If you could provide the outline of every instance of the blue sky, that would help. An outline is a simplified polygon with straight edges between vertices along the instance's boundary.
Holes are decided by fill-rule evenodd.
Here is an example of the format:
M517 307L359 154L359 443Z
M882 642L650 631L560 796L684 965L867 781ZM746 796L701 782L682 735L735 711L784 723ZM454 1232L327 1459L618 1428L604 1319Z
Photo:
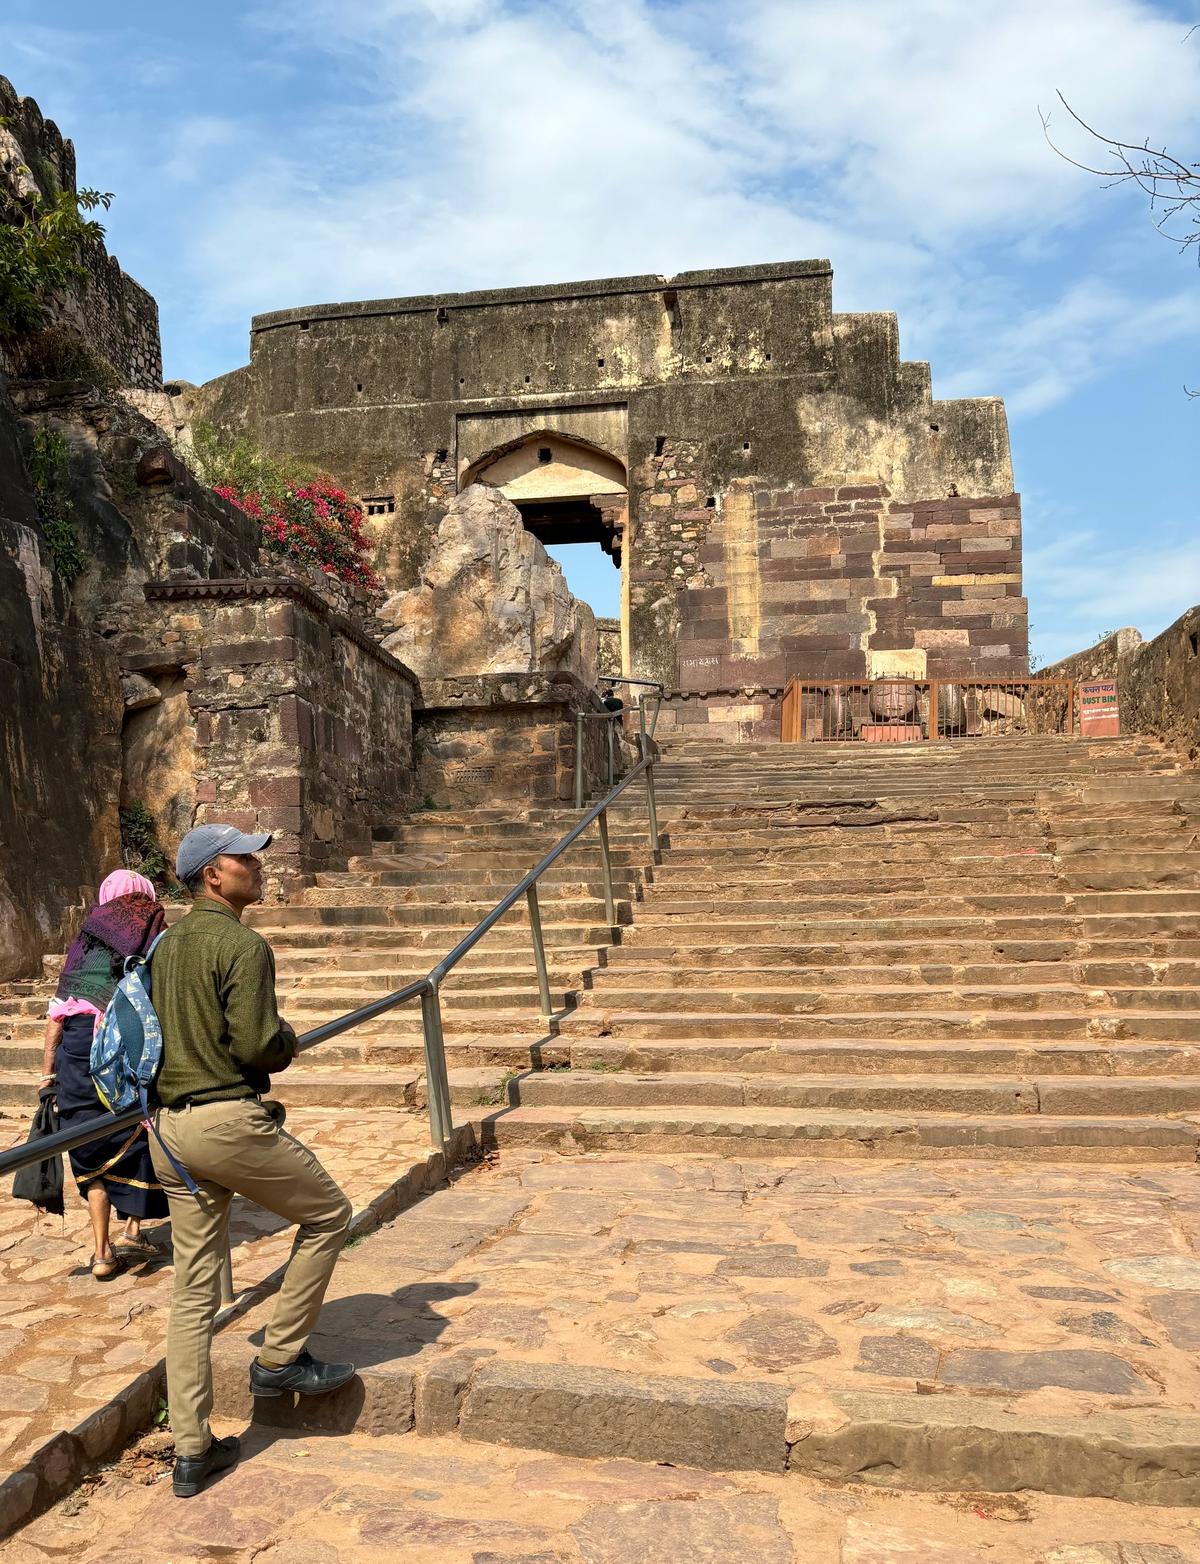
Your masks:
M1126 623L1152 635L1200 597L1199 406L1181 388L1200 385L1200 269L1155 233L1135 191L1106 190L1064 164L1045 144L1038 115L1059 88L1086 117L1126 139L1166 143L1188 160L1200 154L1199 6L1096 0L700 0L216 0L188 8L127 0L113 13L75 0L7 0L0 18L0 68L76 141L81 181L115 191L109 247L161 303L166 374L201 381L246 361L249 316L258 311L314 302L823 256L835 265L835 308L897 310L904 356L931 360L936 395L1002 394L1008 403L1017 485L1022 494L1034 650L1046 662ZM617 576L604 560L578 574L568 558L576 590L610 613ZM1086 150L1057 111L1054 123L1072 152Z

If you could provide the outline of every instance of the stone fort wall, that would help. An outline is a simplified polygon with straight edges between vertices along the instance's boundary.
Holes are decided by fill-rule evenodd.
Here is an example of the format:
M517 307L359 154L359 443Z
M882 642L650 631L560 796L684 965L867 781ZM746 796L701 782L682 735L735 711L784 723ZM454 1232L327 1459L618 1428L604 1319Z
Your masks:
M718 677L708 690L775 686L791 673L871 674L887 652L908 649L918 674L935 661L1002 674L1026 671L1025 605L1020 593L1020 526L1003 405L997 398L936 401L927 364L901 361L894 315L834 313L830 264L807 261L715 271L291 309L253 319L251 364L195 392L194 414L252 432L272 451L302 454L334 470L361 496L379 501L374 519L389 587L402 591L414 582L436 526L464 475L486 474L488 456L526 438L563 437L616 459L628 475L629 514L624 540L630 673L695 690L697 657L717 658ZM840 614L816 606L821 598L844 602Z
M158 310L155 299L123 270L101 242L96 242L81 259L88 275L51 302L47 324L66 328L109 361L123 384L147 390L161 389L162 371ZM34 100L20 97L7 79L0 75L0 222L35 188L45 195L77 188L75 152L71 141L63 137L55 123L45 118Z

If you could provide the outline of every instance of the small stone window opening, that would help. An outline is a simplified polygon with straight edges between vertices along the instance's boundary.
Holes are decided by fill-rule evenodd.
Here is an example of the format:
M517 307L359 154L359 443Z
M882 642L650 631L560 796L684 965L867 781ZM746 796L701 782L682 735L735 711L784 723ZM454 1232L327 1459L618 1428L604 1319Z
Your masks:
M373 516L392 514L395 512L395 498L391 495L364 497L362 503L368 517Z
M605 359L601 357L597 359L597 367L603 368L605 365Z
M743 452L750 452L751 448L751 441L743 441L742 448Z
M537 454L539 463L546 464L550 463L553 458L553 453L551 448L547 447L540 447Z
M769 351L765 355L765 359L768 363L772 360L772 355Z
M308 331L310 328L310 322L300 322L299 325L299 330L304 331Z
M1195 657L1200 656L1200 633L1196 632L1190 632L1189 636L1190 656Z
M936 423L932 423L928 426L932 432L939 432L940 425Z
M363 383L356 383L356 391L360 393L364 390Z
M706 508L715 508L715 496L707 496L705 503Z
M531 384L531 376L527 374L524 377L524 384Z
M662 456L664 452L666 440L666 436L658 435L655 441L655 456Z
M465 385L465 377L459 377L458 382L460 387Z
M436 313L436 320L438 324L444 324L448 323L448 309L444 306L439 306Z
M436 460L438 464L444 463L448 457L448 448L439 448L436 453Z
M706 364L711 364L712 360L711 355L705 355L705 360L704 360Z

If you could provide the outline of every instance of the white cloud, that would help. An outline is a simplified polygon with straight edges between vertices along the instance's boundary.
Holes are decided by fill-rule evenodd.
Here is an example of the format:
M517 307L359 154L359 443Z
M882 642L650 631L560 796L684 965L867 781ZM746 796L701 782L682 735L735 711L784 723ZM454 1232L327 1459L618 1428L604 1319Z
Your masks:
M1165 343L1200 334L1200 291L1193 287L1160 297L1140 297L1092 276L1071 284L1057 300L1029 309L1013 308L1013 316L1001 324L991 323L982 349L973 356L969 372L943 377L937 386L941 396L971 395L982 382L1005 394L1009 413L1014 420L1035 415L1068 398L1075 390L1127 360ZM959 330L975 335L970 311L959 317Z
M1200 538L1193 527L1140 519L1135 538L1116 546L1093 529L1079 526L1046 544L1027 549L1025 557L1025 589L1031 601L1031 643L1044 664L1085 648L1107 631L1133 625L1149 640L1200 599Z

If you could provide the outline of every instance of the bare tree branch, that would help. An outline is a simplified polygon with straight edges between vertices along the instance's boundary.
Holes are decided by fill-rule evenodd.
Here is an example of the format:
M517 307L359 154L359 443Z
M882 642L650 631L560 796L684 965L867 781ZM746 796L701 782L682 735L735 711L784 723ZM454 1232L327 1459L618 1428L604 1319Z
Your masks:
M1057 95L1068 115L1112 160L1099 168L1068 155L1051 135L1051 115L1038 109L1047 143L1065 162L1103 181L1107 187L1131 182L1148 197L1157 230L1182 250L1194 246L1200 263L1200 163L1184 163L1165 150L1152 148L1148 140L1138 145L1104 135L1073 109L1060 91Z

